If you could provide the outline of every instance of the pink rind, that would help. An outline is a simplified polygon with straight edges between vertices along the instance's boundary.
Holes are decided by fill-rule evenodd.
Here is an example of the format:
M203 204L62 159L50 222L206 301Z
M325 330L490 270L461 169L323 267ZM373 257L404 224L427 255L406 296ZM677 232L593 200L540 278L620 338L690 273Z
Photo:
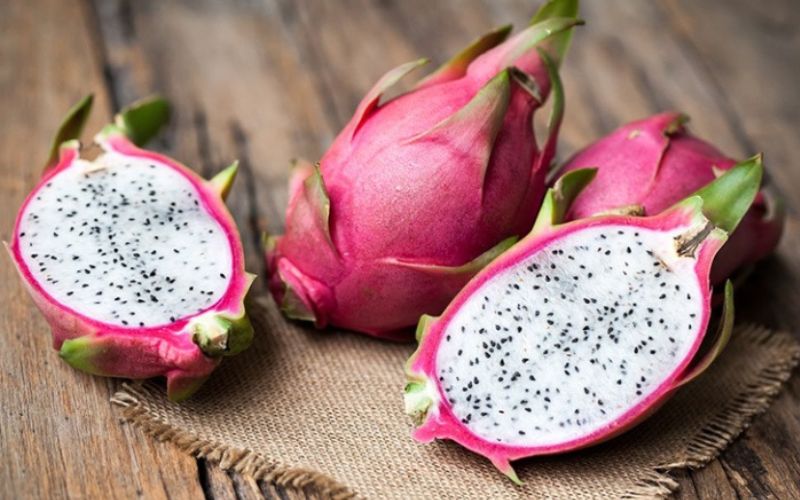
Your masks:
M616 225L628 225L658 230L689 226L696 215L694 211L683 206L677 207L655 217L642 218L610 216L581 220L554 227L530 239L526 239L496 260L475 277L456 297L443 313L422 336L419 347L408 364L407 371L410 379L423 380L435 385L438 399L429 410L423 423L413 431L413 437L420 442L428 442L434 439L449 439L489 459L505 474L510 476L508 463L526 457L556 454L591 446L612 438L641 422L663 404L677 388L684 373L690 365L701 344L709 323L710 307L705 307L695 339L687 355L653 392L629 410L613 423L579 439L547 446L511 446L488 442L472 432L452 413L443 390L437 381L436 354L447 326L465 302L492 277L538 251L564 235L576 230L595 226ZM695 270L703 295L703 304L710 304L711 294L708 276L713 258L724 242L724 238L709 237L699 246Z
M231 278L228 288L218 301L198 314L180 319L171 324L142 328L129 328L97 321L59 303L43 288L30 271L19 249L19 234L22 214L41 186L64 169L69 168L78 157L77 143L67 143L61 148L58 164L46 171L42 179L25 200L16 218L11 244L7 247L26 288L51 327L54 347L60 350L65 342L80 338L88 339L87 346L98 347L98 356L93 359L94 372L98 374L138 379L162 376L167 377L168 393L174 400L188 397L219 363L219 359L206 356L192 340L191 319L204 314L215 314L240 322L245 316L243 301L253 277L245 272L242 247L237 227L220 197L220 193L188 168L165 156L138 148L119 132L110 129L97 137L101 146L108 151L153 161L173 169L185 177L201 195L202 206L222 227L230 244L232 257ZM102 351L115 353L114 363L105 363Z

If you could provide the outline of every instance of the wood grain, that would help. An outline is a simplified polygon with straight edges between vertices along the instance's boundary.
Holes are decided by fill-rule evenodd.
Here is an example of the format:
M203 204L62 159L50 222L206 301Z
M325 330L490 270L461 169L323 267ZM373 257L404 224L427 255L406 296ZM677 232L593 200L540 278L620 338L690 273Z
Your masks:
M229 203L242 231L249 269L264 274L258 244L261 231L281 231L290 158L298 156L316 160L348 119L361 96L386 69L423 55L440 62L479 34L511 21L522 26L536 7L532 1L386 0L235 0L221 3L210 0L15 0L0 3L0 177L0 230L7 239L17 209L36 179L59 114L86 92L95 91L98 103L89 130L96 130L119 106L155 91L164 94L175 105L173 123L156 147L208 176L238 157L243 168ZM560 141L560 158L626 121L670 108L690 113L692 129L738 157L765 150L771 181L785 198L790 214L786 235L777 255L761 265L736 299L742 317L795 331L800 329L799 253L800 165L792 159L800 134L800 101L795 94L800 78L799 10L793 0L746 1L674 0L639 2L584 2L583 15L589 23L578 32L563 71L569 105ZM0 470L0 497L63 498L287 498L296 494L224 471L151 440L129 425L119 425L108 399L117 382L82 375L61 364L49 345L49 334L6 260L0 269L0 299L6 306L0 319L4 348L0 353L0 452L6 459ZM800 498L800 385L796 377L766 414L756 419L751 429L705 469L679 474L679 498Z
M0 453L4 459L0 471L0 498L15 498L197 498L203 492L196 480L197 462L165 444L155 443L130 427L121 425L108 399L115 382L78 373L61 362L51 347L48 328L23 290L5 254L0 269L0 301L5 305L0 321L4 349L0 350ZM7 240L16 210L39 176L50 137L58 123L59 115L86 92L96 92L96 112L88 128L96 129L110 118L109 96L95 51L88 18L81 6L58 0L43 0L34 8L24 2L3 2L0 7L0 108L4 111L0 127L0 213L3 240Z

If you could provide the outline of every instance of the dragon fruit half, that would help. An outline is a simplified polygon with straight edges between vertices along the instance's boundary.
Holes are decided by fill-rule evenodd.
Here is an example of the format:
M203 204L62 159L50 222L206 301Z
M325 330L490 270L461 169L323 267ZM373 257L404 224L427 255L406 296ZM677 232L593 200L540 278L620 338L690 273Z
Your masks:
M271 291L288 317L313 321L320 327L330 324L386 338L410 338L410 329L422 313L439 313L474 273L530 229L545 189L545 174L554 153L555 138L563 111L562 94L555 66L565 52L572 27L577 24L577 0L554 0L544 5L528 28L503 43L510 29L504 28L484 36L418 84L413 90L381 104L381 94L424 60L405 64L385 74L363 99L353 117L317 165L299 164L291 180L285 235L266 240ZM549 136L541 151L536 145L531 117L549 94L554 94Z
M658 213L711 181L736 163L710 144L689 134L685 128L686 116L678 113L663 113L624 126L574 155L561 169L562 173L585 167L598 168L597 178L578 197L567 215L567 221L601 213L623 210L653 214ZM719 284L737 270L767 256L777 246L783 228L784 216L781 204L766 191L761 191L747 214L715 260L712 270L712 283Z
M571 171L549 191L532 232L475 276L438 318L423 317L418 328L419 348L407 364L406 409L419 423L413 437L424 442L437 438L450 439L490 459L502 472L519 482L509 462L525 457L558 453L589 446L618 435L653 412L681 385L696 377L712 362L728 340L733 321L732 286L726 283L721 321L716 336L706 334L711 316L709 271L715 254L748 209L757 192L763 170L758 157L736 167L689 198L655 216L603 215L558 225L568 203L594 174L591 169Z
M235 354L249 345L253 332L242 303L254 276L245 272L242 248L236 226L223 201L236 172L236 163L207 182L174 160L138 148L134 143L144 143L164 122L169 111L165 102L156 98L130 107L117 116L115 124L107 126L94 139L104 152L92 161L80 158L78 137L91 105L91 96L73 109L58 133L43 178L26 199L18 215L8 249L29 292L53 330L54 346L71 366L93 374L134 378L166 376L168 395L175 401L189 396L205 380L223 356Z

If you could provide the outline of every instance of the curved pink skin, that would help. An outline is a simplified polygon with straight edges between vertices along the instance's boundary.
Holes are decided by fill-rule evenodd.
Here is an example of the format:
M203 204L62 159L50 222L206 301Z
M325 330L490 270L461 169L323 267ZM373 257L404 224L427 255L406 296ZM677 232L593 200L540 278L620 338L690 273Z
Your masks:
M543 233L528 237L494 261L471 280L447 308L440 318L436 319L424 335L417 350L406 367L410 379L424 378L437 387L438 401L429 409L423 424L415 429L412 437L421 442L428 442L434 439L451 439L472 451L490 459L495 466L506 474L513 474L509 462L528 457L568 452L594 445L619 435L642 421L662 405L679 386L702 342L709 322L710 306L705 307L696 338L686 357L659 387L615 422L582 438L549 446L528 447L504 445L487 441L471 431L452 413L444 391L438 382L437 353L447 326L468 298L479 291L486 282L507 268L513 266L561 237L586 228L607 225L627 225L646 228L667 230L689 225L693 215L692 211L679 207L653 217L608 216L582 220L557 226ZM724 241L710 236L698 246L695 269L705 304L710 304L711 296L709 277L711 262Z
M469 122L443 128L421 140L410 140L462 109L493 78L512 64L537 82L542 98L549 92L550 82L544 65L533 47L512 62L505 59L520 40L515 37L476 58L462 75L447 75L378 106L373 88L322 159L319 167L330 198L329 235L313 216L315 212L304 193L302 180L312 174L312 169L300 169L292 185L285 233L267 253L271 289L278 303L283 303L287 283L320 327L330 324L386 338L410 340L410 328L423 313L438 314L475 272L450 273L422 269L418 266L457 267L469 262L510 236L523 235L530 229L545 190L544 176L554 153L551 146L541 155L532 130L532 115L542 104L512 76L507 108L493 142L487 115L477 113ZM463 137L474 137L467 145Z
M644 208L646 214L656 214L691 194L716 178L714 170L725 171L737 162L726 156L710 144L689 134L682 123L687 119L682 114L670 112L657 115L627 124L577 153L562 166L559 175L579 168L592 167L599 168L595 179L576 199L567 215L568 221L631 205L638 205ZM779 242L784 222L782 213L775 214L769 198L760 194L747 214L731 236L713 265L712 282L718 285L739 268L753 263L769 255Z
M9 250L27 290L51 327L54 348L58 350L66 340L90 336L93 349L102 349L103 355L92 359L95 373L137 379L165 375L169 395L179 397L187 391L191 392L219 363L219 359L206 356L192 340L192 333L186 328L193 317L182 318L174 323L155 327L127 327L104 323L85 316L55 301L31 273L19 249L19 234L22 213L41 187L53 176L70 167L78 156L77 148L62 147L59 162L45 173L36 188L29 194L18 213ZM163 155L140 149L131 143L124 135L112 133L106 136L102 145L104 149L132 157L149 159L174 169L191 182L201 196L203 207L222 227L228 238L232 251L231 283L219 301L195 316L212 311L236 318L244 315L243 299L252 281L244 271L243 252L237 227L217 192L211 189L205 181L188 168Z

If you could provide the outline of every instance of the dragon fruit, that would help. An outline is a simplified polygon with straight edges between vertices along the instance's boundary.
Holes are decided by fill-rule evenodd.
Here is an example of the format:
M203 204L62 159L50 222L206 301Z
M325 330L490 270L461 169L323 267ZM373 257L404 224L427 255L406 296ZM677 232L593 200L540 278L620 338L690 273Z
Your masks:
M236 226L223 201L234 178L236 163L207 182L174 160L136 147L153 135L169 114L166 103L160 99L147 100L126 109L94 139L103 152L93 160L79 158L79 135L92 103L89 97L73 109L57 135L42 180L28 196L18 214L8 249L32 298L51 326L55 347L71 366L93 374L132 378L166 377L169 397L176 401L191 395L225 356L235 354L249 345L253 332L242 301L254 277L244 271L243 252Z
M553 0L540 9L531 26L503 43L510 29L503 28L487 34L422 81L413 90L380 105L381 94L424 60L398 66L383 76L360 103L355 114L317 165L300 163L290 181L290 196L284 236L268 239L265 244L271 291L286 316L315 322L318 328L330 324L386 338L410 339L412 327L422 313L439 313L473 274L530 229L545 191L545 180L563 110L562 93L555 66L566 51L572 26L578 25L576 0ZM541 151L536 145L531 117L550 93L554 96L549 135Z
M651 214L658 213L711 181L736 163L710 144L689 134L685 128L686 116L678 113L663 113L624 126L574 155L561 169L562 173L585 167L598 167L597 179L576 199L567 216L567 221L596 214L622 210ZM781 204L766 191L762 191L747 214L715 260L712 270L712 283L719 284L736 271L765 257L777 246L783 228L784 216Z
M709 271L714 255L748 209L757 192L762 173L759 157L737 166L690 197L655 216L604 215L557 225L570 202L593 175L592 169L571 171L549 191L532 232L475 276L438 318L423 316L418 327L419 347L407 364L406 409L418 425L413 434L417 440L450 439L490 459L496 467L518 482L510 462L524 457L564 452L592 445L624 432L658 408L675 390L704 371L726 344L733 324L732 285L726 283L722 314L716 334L706 334L711 316Z

